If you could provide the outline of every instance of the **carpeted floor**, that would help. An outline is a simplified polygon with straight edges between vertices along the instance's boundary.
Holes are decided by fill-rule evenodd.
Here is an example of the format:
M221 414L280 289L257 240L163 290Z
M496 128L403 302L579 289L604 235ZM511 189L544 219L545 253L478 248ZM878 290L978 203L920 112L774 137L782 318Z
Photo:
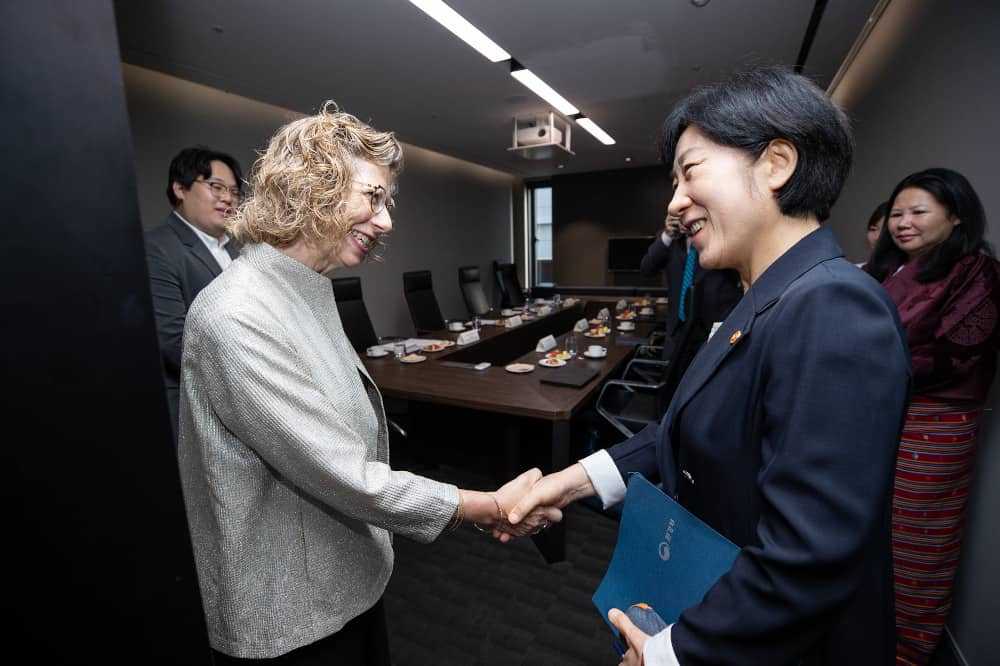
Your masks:
M529 539L503 545L467 526L446 534L432 544L423 545L401 538L395 538L396 568L384 598L394 666L481 666L494 665L601 666L618 664L609 631L590 600L603 574L614 546L618 523L585 508L570 506L568 513L567 562L547 566ZM466 487L489 487L482 478L451 468L440 468L423 474Z

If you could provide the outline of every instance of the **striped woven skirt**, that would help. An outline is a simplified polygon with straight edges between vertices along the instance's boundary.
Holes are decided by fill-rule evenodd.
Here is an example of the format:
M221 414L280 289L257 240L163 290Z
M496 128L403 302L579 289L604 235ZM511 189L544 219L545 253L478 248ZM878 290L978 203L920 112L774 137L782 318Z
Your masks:
M975 443L981 409L941 402L915 396L908 410L898 453L893 498L892 537L897 635L897 664L926 664L939 642L951 605L953 583L959 559L965 513L975 452Z

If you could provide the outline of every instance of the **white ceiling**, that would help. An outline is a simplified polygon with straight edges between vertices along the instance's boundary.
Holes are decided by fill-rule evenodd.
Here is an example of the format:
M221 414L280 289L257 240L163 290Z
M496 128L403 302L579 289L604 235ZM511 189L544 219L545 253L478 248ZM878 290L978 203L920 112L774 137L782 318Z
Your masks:
M383 129L395 130L403 141L526 177L656 164L654 147L658 126L676 98L701 82L715 80L751 63L795 64L813 9L813 0L712 0L702 9L685 0L451 0L449 4L588 115L618 141L615 146L603 146L580 128L573 128L574 155L535 162L509 152L513 118L548 111L548 106L509 75L509 63L491 63L405 0L202 0L115 0L123 61L304 113L314 112L323 100L334 99L341 107ZM829 0L804 69L825 88L858 35L877 0Z

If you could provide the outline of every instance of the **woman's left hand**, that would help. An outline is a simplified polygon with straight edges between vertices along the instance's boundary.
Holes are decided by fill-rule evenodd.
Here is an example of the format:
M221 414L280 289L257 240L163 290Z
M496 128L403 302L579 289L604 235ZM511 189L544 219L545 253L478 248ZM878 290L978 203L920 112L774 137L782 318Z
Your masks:
M650 637L635 626L625 613L617 609L611 609L608 615L610 621L618 630L627 643L629 648L623 658L621 664L625 666L643 666L643 654L645 643Z

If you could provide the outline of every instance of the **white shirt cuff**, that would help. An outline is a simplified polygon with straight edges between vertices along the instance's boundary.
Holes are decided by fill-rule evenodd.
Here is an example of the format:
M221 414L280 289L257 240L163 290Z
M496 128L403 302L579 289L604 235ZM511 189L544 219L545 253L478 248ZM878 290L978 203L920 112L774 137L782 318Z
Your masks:
M618 469L608 452L602 449L584 458L579 461L585 470L597 494L601 500L605 509L619 503L624 499L626 492L626 486Z
M668 235L664 230L661 234L661 241L665 246L669 247L673 239L672 237Z
M671 624L665 629L648 640L645 644L643 650L643 661L646 666L681 666L672 647L671 635L673 625Z

